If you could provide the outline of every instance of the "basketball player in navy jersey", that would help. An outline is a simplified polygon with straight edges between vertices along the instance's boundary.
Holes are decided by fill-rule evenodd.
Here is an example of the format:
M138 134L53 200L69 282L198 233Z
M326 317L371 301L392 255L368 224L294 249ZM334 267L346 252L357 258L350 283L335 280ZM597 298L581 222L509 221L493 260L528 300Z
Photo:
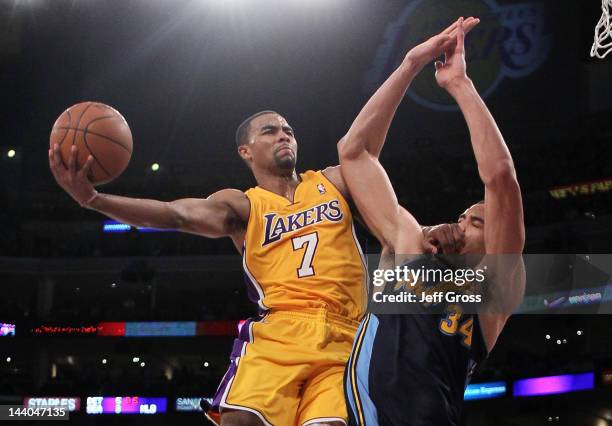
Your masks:
M456 45L445 53L445 62L435 61L436 82L457 101L469 128L472 146L485 192L484 202L470 206L459 216L458 223L465 240L460 254L478 254L480 262L488 262L487 281L490 276L495 278L492 297L494 309L482 307L473 314L466 314L459 305L448 304L434 314L424 306L418 314L368 314L361 322L345 375L345 387L351 425L457 425L460 420L464 390L476 365L484 359L492 349L510 314L522 300L524 289L524 267L520 256L524 245L524 228L521 195L511 155L493 118L467 75L464 54L464 21L459 19ZM400 254L422 254L422 232L415 218L399 205L390 181L378 158L393 116L411 80L433 58L412 49L398 68L365 105L345 137L338 145L342 173L360 213L383 247L383 254L390 254L394 260ZM421 266L433 268L444 266L440 256L428 257L420 256L409 264L416 269ZM490 259L499 254L515 254L504 264ZM428 43L439 44L446 35L442 33L430 39ZM398 287L394 282L391 291Z

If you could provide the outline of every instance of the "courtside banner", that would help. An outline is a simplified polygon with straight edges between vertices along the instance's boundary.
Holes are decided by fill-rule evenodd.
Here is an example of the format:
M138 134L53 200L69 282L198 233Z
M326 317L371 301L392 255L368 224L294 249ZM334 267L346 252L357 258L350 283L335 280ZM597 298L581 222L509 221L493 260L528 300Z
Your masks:
M518 313L541 314L612 314L612 254L588 254L462 255L410 255L396 254L393 260L374 255L367 256L369 276L368 311L375 314L447 314L460 312L464 314L514 314Z
M208 321L190 322L184 321L182 322L100 322L97 327L98 332L98 336L133 337L182 337L205 336L235 336L238 321Z
M464 392L464 400L471 400L488 399L502 396L506 394L507 388L506 383L502 381L498 382L493 382L477 383L469 384L466 388Z
M50 408L65 407L71 412L76 412L80 411L81 399L80 397L63 397L40 396L36 397L24 397L23 402L24 407L44 409Z
M165 413L167 408L167 398L163 397L122 396L94 396L86 398L86 414L146 414L148 415L160 413Z
M213 401L212 398L196 397L178 397L175 402L175 410L178 412L184 412L203 411L200 404L201 400L203 399L207 400L211 405Z

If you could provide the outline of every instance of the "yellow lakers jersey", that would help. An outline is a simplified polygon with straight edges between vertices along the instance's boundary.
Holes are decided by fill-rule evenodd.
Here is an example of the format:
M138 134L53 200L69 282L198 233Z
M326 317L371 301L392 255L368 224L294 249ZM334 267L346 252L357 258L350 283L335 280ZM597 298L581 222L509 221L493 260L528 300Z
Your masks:
M302 308L324 308L331 312L356 320L360 319L365 309L366 273L363 255L355 234L352 215L347 202L336 188L321 172L308 171L300 175L302 179L295 191L293 203L285 197L258 187L249 189L246 194L250 202L250 212L243 250L243 263L250 298L264 310L298 310Z

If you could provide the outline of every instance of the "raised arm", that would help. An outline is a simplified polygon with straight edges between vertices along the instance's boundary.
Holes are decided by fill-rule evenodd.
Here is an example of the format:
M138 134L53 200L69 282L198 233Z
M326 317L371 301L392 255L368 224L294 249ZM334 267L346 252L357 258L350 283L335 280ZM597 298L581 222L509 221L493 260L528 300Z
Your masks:
M415 218L399 205L393 188L386 172L377 159L364 152L358 158L345 159L341 153L341 142L339 146L340 161L344 180L347 184L360 215L369 229L386 249L391 253L417 254L422 251L422 241L423 235L420 227Z
M343 150L345 155L357 155L364 150L374 157L378 157L383 146L390 125L397 108L414 77L429 63L445 51L453 49L456 42L456 36L458 20L443 31L411 49L406 55L401 64L371 97L360 112L352 124L346 136L346 140L350 140L351 144L345 143ZM467 33L479 23L479 19L471 17L465 20L464 28Z
M512 158L494 119L466 73L462 23L459 24L456 47L446 53L445 63L436 62L436 80L457 102L465 118L469 129L473 151L477 162L479 174L485 188L484 225L484 239L486 256L483 262L488 268L487 274L493 278L488 287L489 303L480 310L480 321L484 337L488 350L492 349L508 318L520 303L523 297L525 285L525 272L521 254L524 246L525 234L521 194Z
M436 61L436 80L457 102L468 125L473 150L476 160L480 177L485 187L485 246L487 254L514 253L523 253L525 235L521 194L512 158L494 119L466 73L463 24L460 24L455 48L447 52L445 63Z
M77 148L73 146L67 169L62 163L57 145L54 149L49 150L49 161L51 170L58 184L76 201L83 207L98 211L112 218L134 226L167 229L174 229L213 238L228 236L233 237L240 232L248 217L249 202L243 192L237 190L227 189L218 192L205 199L183 199L169 202L147 199L141 199L98 193L86 177L92 162L92 156L79 171L76 167Z
M414 253L422 251L422 236L421 229L415 219L404 209L399 206L398 201L388 177L378 158L383 145L392 119L398 106L414 76L430 61L447 49L453 48L456 41L457 21L440 33L410 50L402 63L369 100L356 118L345 137L337 144L343 177L365 223L383 245L393 252ZM478 23L477 19L469 18L470 29Z

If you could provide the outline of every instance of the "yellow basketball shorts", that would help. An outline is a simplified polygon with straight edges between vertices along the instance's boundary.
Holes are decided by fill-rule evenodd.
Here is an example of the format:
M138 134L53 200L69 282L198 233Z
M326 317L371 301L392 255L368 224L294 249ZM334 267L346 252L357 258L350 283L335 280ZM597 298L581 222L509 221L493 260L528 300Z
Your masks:
M265 425L282 426L296 425L301 426L319 422L347 422L347 412L343 388L343 375L351 350L358 323L322 309L306 309L298 311L274 311L259 320L249 320L242 327L240 339L235 340L231 365L218 389L212 406L221 410L245 410L258 416Z

